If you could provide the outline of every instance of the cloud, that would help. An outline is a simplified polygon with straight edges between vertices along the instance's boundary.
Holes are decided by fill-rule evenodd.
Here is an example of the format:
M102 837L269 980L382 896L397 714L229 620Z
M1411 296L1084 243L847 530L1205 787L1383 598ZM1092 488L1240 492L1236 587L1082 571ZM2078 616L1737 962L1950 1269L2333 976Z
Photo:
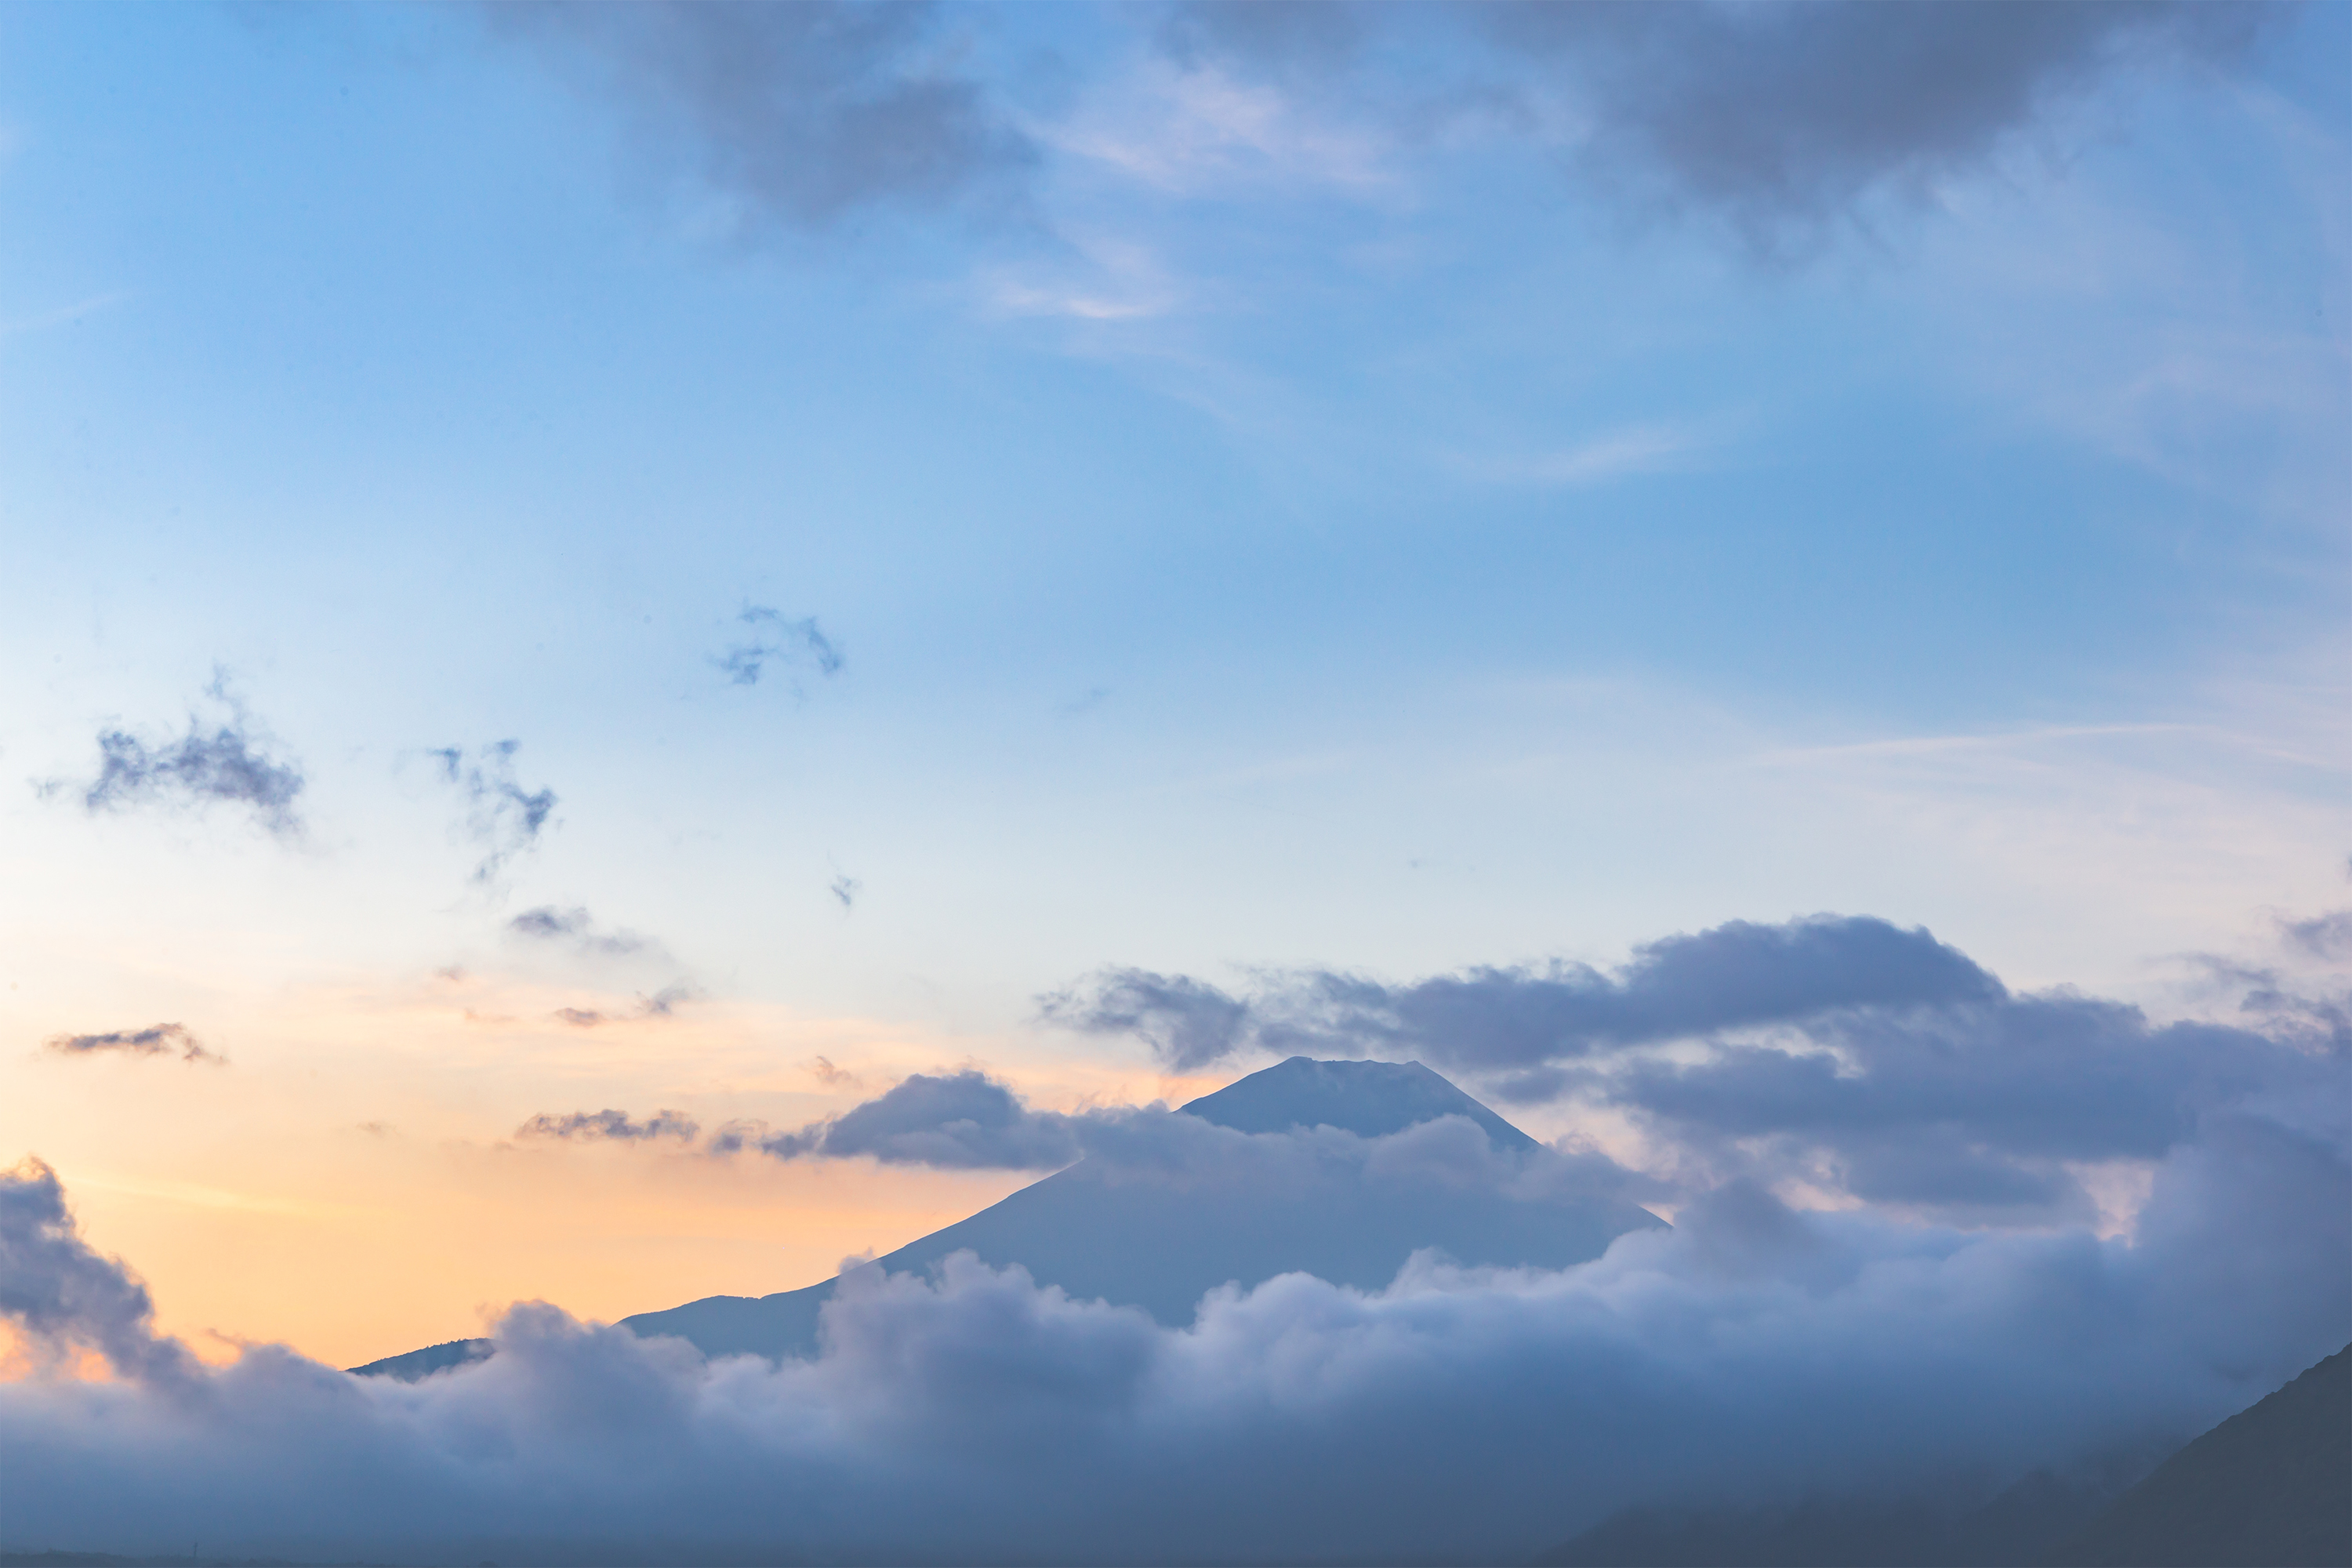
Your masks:
M437 748L429 752L441 765L444 781L458 790L467 805L466 831L485 851L470 879L479 885L493 882L512 859L534 847L559 799L551 787L526 793L518 782L512 760L520 742L509 738L469 752L460 747Z
M517 1138L621 1142L632 1142L667 1138L689 1142L699 1133L699 1123L683 1112L664 1108L643 1121L633 1121L625 1112L610 1109L596 1112L574 1112L562 1115L537 1114L517 1129Z
M814 1361L704 1360L677 1340L646 1340L525 1303L498 1321L496 1354L415 1384L349 1377L277 1347L251 1346L230 1366L93 1384L38 1378L0 1385L0 1489L13 1537L140 1554L197 1535L215 1552L334 1560L678 1563L736 1560L1145 1563L1297 1560L1521 1561L1628 1505L1737 1504L1777 1498L1989 1494L2021 1477L2175 1443L2259 1397L2352 1336L2352 1175L2342 1143L2251 1115L2214 1119L2161 1163L2136 1235L2104 1240L2082 1231L1952 1230L1853 1214L1796 1214L1755 1186L1731 1185L1685 1206L1676 1230L1625 1236L1600 1260L1559 1272L1459 1269L1423 1254L1386 1290L1352 1291L1299 1274L1207 1296L1193 1324L1176 1330L955 1256L928 1278L851 1269L826 1309ZM145 1312L50 1312L77 1334ZM12 1252L8 1311L26 1316Z
M684 166L731 207L736 227L794 230L822 229L877 205L937 210L1016 178L1034 158L1029 143L990 103L982 83L961 69L957 42L940 33L930 5L823 1L784 6L700 0L697 3L593 6L545 4L487 5L481 10L498 34L531 47L624 107L642 144Z
M1520 1103L1556 1100L1623 1113L1662 1154L1649 1174L1694 1191L1744 1178L1969 1223L2093 1222L2100 1213L2090 1168L2154 1163L2179 1146L2210 1117L2256 1109L2294 1121L2343 1101L2352 1054L2352 998L2296 988L2267 971L2247 971L2236 1023L2152 1020L2137 1007L2064 991L2022 996L1930 933L1866 918L1816 917L1779 925L1736 922L1647 944L1613 974L1581 964L1482 969L1399 984L1318 970L1272 973L1241 998L1191 978L1116 969L1040 1003L1045 1020L1087 1032L1134 1034L1173 1070L1189 1070L1244 1050L1417 1059L1471 1077L1500 1099Z
M951 1074L910 1076L886 1092L835 1118L811 1123L795 1131L772 1132L751 1123L730 1124L713 1139L713 1152L731 1152L746 1147L782 1159L870 1157L881 1163L956 1169L1050 1169L1071 1163L1083 1155L1081 1131L1087 1124L1126 1114L1116 1111L1073 1116L1032 1110L1007 1086L972 1068Z
M89 1056L105 1053L136 1056L166 1055L177 1050L183 1061L226 1065L226 1059L205 1047L184 1026L177 1023L163 1023L135 1030L79 1035L58 1034L44 1041L47 1049L68 1056Z
M730 647L714 661L736 685L755 685L770 665L781 669L807 668L827 679L843 668L844 658L837 646L824 635L814 617L788 618L771 607L750 605L737 616L751 634Z
M541 906L522 911L507 922L509 931L535 941L564 944L583 952L604 957L623 957L647 952L656 946L649 939L626 930L607 931L598 930L593 917L582 906L562 910L552 906Z
M1241 1048L1249 1037L1251 1007L1210 984L1185 976L1170 976L1135 968L1111 967L1074 987L1038 997L1039 1015L1045 1021L1087 1034L1133 1034L1148 1043L1156 1057L1172 1071L1184 1072L1213 1063Z
M1089 1034L1136 1034L1173 1070L1191 1070L1246 1047L1324 1054L1412 1056L1449 1070L1530 1069L1609 1049L1747 1026L1791 1021L1841 1008L1921 1006L1996 998L2004 994L1997 979L1922 929L1905 931L1881 919L1822 915L1773 925L1738 921L1645 944L1613 977L1589 965L1557 961L1541 968L1483 967L1398 987L1322 969L1285 974L1246 1002L1197 979L1116 967L1038 1001L1045 1020Z
M12 1170L0 1173L0 1313L19 1329L38 1362L51 1367L68 1362L74 1351L98 1351L119 1375L168 1389L192 1381L197 1364L178 1342L154 1333L150 1293L120 1260L100 1257L81 1238L55 1172L40 1160L29 1157Z
M828 889L845 911L854 910L856 900L862 890L862 883L859 879L845 875L839 875L832 881Z
M1769 249L1884 190L1914 191L1980 167L2105 75L2166 56L2224 62L2240 55L2263 13L2259 6L2173 4L1981 5L1948 0L1890 6L1857 0L1736 5L1487 5L1476 14L1498 43L1558 73L1585 122L1578 160L1616 179L1644 173L1674 199L1722 215L1753 243Z
M109 727L99 733L100 773L86 785L54 779L38 786L45 797L76 790L90 814L158 803L199 806L224 804L247 807L268 832L285 841L299 838L305 827L296 804L307 782L298 763L270 755L268 740L227 688L226 676L216 676L206 694L229 710L226 719L207 721L192 713L184 735L152 745L130 731Z
M646 995L640 995L636 1007L624 1012L567 1007L556 1009L552 1016L576 1027L594 1027L612 1023L641 1021L675 1016L677 1007L701 997L699 988L681 980Z
M2283 934L2292 945L2309 956L2326 960L2352 960L2352 910L2338 910L2299 921L2282 922Z

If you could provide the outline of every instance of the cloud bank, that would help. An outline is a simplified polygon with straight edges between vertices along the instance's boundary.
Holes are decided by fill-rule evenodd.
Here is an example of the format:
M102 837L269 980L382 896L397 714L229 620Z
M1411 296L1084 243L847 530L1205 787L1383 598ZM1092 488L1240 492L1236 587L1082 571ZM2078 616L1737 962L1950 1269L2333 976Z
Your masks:
M2192 1135L2203 1116L2249 1107L2331 1106L2351 1054L2339 1000L2298 991L2267 971L2241 1010L2253 1026L2189 1021L2158 1024L2130 1005L2064 991L2019 996L1955 948L1877 919L1820 916L1771 926L1739 921L1647 944L1613 973L1575 963L1484 968L1398 984L1320 969L1270 974L1244 996L1191 977L1115 968L1040 1001L1044 1019L1079 1031L1137 1037L1171 1070L1187 1070L1244 1052L1419 1059L1516 1102L1564 1101L1623 1112L1661 1153L1660 1177L1696 1191L1736 1179L1790 1184L1965 1223L2081 1223L2095 1218L2097 1167L2158 1160Z
M498 1321L496 1356L413 1384L354 1378L263 1345L220 1371L186 1366L154 1335L136 1282L75 1237L53 1173L30 1165L0 1186L5 1310L44 1346L98 1350L121 1374L110 1384L37 1378L0 1385L0 1485L10 1542L145 1552L197 1536L220 1550L521 1563L687 1562L778 1552L845 1560L1202 1563L1288 1557L1517 1560L1630 1503L1995 1489L2020 1476L2179 1440L2247 1403L2344 1342L2352 1320L2352 1174L2342 1142L2242 1113L2212 1116L2161 1163L2134 1237L1895 1226L1870 1214L1796 1214L1744 1182L1687 1206L1675 1231L1628 1235L1595 1263L1558 1272L1461 1271L1424 1254L1383 1291L1349 1291L1301 1275L1208 1297L1192 1326L1175 1330L954 1258L931 1279L852 1271L823 1319L824 1354L809 1362L720 1361L524 1304Z
M205 1047L183 1024L163 1022L142 1029L77 1035L62 1034L50 1037L43 1043L48 1050L70 1057L87 1057L103 1054L149 1056L178 1053L184 1062L225 1065L226 1059Z

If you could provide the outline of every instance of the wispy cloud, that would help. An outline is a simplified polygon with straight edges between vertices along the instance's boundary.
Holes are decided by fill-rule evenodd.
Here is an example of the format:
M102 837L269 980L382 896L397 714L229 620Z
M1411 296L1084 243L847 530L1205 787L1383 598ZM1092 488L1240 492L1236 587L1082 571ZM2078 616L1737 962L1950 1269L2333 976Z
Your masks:
M521 742L509 739L471 751L455 745L429 752L440 765L443 780L457 791L466 805L465 831L485 851L470 879L478 884L492 883L513 859L535 847L559 800L551 787L526 792L518 782L513 759Z
M43 1042L48 1050L69 1057L87 1057L105 1054L140 1057L177 1054L184 1062L226 1065L226 1059L203 1045L185 1026L178 1023L162 1023L141 1029L87 1034L58 1034Z
M1456 456L1453 466L1468 477L1490 482L1542 486L1576 487L1602 483L1636 475L1663 472L1690 466L1695 458L1714 444L1692 428L1678 426L1645 425L1624 426L1598 434L1587 440L1556 451L1514 456Z
M52 779L36 786L45 797L78 793L86 809L94 815L152 804L198 807L225 804L247 808L266 829L284 841L300 838L305 826L296 804L307 783L299 763L270 753L271 741L232 690L223 672L206 689L206 696L226 710L226 717L207 721L191 713L184 735L152 742L130 731L110 726L99 733L100 772L87 784Z
M593 1028L613 1024L673 1018L680 1006L701 998L700 989L682 980L639 997L634 1007L620 1011L571 1007L557 1008L551 1016L573 1027Z
M541 905L512 917L506 927L512 933L531 941L560 945L589 955L617 958L658 952L658 943L632 931L601 929L589 910L577 905L568 910Z
M517 1138L592 1142L646 1142L660 1140L691 1141L699 1131L699 1123L679 1110L662 1110L642 1121L634 1121L622 1111L608 1109L601 1111L535 1115L517 1130Z
M839 647L822 631L814 616L788 617L771 606L747 605L736 618L748 633L713 659L734 685L756 685L771 668L786 676L805 669L825 679L837 674L845 664Z

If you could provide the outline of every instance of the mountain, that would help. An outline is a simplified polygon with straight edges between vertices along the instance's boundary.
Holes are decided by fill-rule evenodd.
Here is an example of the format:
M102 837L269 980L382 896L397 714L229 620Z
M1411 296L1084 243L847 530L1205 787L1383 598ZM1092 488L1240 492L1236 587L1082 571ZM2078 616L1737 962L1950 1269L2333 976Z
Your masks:
M2342 1568L2352 1563L2352 1346L2347 1346L2189 1444L2043 1559L2068 1568Z
M1233 1133L1296 1135L1234 1139L1160 1124L1149 1145L1113 1158L1099 1152L876 1261L889 1272L921 1271L961 1248L999 1268L1016 1264L1076 1297L1143 1308L1166 1325L1186 1325L1203 1293L1231 1281L1248 1287L1293 1270L1366 1289L1386 1286L1415 1249L1436 1247L1462 1264L1558 1268L1597 1258L1618 1234L1664 1223L1622 1199L1554 1194L1494 1178L1496 1156L1519 1169L1542 1145L1421 1063L1318 1061L1298 1056L1182 1106L1182 1114ZM677 1334L711 1355L749 1352L776 1357L814 1353L819 1310L835 1289L830 1281L761 1298L719 1296L621 1320L639 1335ZM412 1380L478 1354L482 1342L455 1342L352 1370ZM1402 1139L1367 1144L1452 1116L1485 1133L1434 1137L1424 1149Z
M1641 1507L1620 1512L1536 1561L1548 1568L2352 1568L2352 1347L2347 1347L2186 1446L2118 1496L2122 1477L2031 1475L1984 1506L1955 1507L1920 1499L1846 1497L1747 1507Z

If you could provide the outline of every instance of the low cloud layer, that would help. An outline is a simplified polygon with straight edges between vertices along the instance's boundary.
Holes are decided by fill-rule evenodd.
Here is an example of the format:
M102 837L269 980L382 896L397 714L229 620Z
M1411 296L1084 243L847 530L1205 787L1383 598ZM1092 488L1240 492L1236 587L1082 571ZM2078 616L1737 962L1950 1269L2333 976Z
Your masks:
M2352 1329L2352 1175L2342 1144L2257 1115L2212 1116L2162 1161L2133 1237L1895 1226L1868 1213L1799 1214L1743 1182L1685 1206L1676 1230L1625 1236L1598 1262L1558 1272L1462 1271L1423 1256L1384 1291L1353 1292L1300 1275L1210 1296L1182 1330L953 1258L932 1278L850 1272L823 1319L824 1354L810 1362L720 1361L525 1304L496 1324L497 1354L415 1384L352 1377L264 1345L219 1371L190 1367L152 1334L144 1293L74 1235L53 1174L27 1166L0 1187L5 1310L44 1346L98 1349L123 1375L103 1384L36 1378L0 1386L0 1489L13 1541L144 1552L199 1536L212 1551L508 1563L688 1562L739 1553L898 1561L1185 1562L1375 1556L1517 1561L1626 1505L1830 1494L1982 1496L2027 1473L2156 1452L2245 1405L2342 1344Z
M1022 172L1034 157L1029 142L993 107L985 86L967 72L946 15L929 5L816 0L790 6L702 0L612 6L526 4L482 7L496 34L532 48L621 108L639 152L681 168L735 208L736 227L795 231L824 228L876 206L937 210Z
M225 718L207 721L191 713L184 734L152 742L126 729L110 727L98 733L100 764L98 775L85 784L55 779L38 786L43 795L78 795L88 812L99 814L148 806L204 807L224 805L244 808L271 835L289 841L300 838L305 826L297 805L307 782L299 763L271 752L272 742L231 692L225 679L216 679L206 694L227 710Z
M457 792L465 805L464 830L483 853L470 879L478 884L494 883L510 862L535 847L559 800L551 787L527 792L519 783L513 761L520 742L509 739L473 750L456 746L436 749L429 753L439 765L443 781Z
M142 1057L176 1054L184 1062L225 1065L226 1059L205 1047L185 1026L178 1023L162 1023L141 1029L87 1034L61 1034L50 1037L44 1043L47 1050L69 1057L116 1055Z

